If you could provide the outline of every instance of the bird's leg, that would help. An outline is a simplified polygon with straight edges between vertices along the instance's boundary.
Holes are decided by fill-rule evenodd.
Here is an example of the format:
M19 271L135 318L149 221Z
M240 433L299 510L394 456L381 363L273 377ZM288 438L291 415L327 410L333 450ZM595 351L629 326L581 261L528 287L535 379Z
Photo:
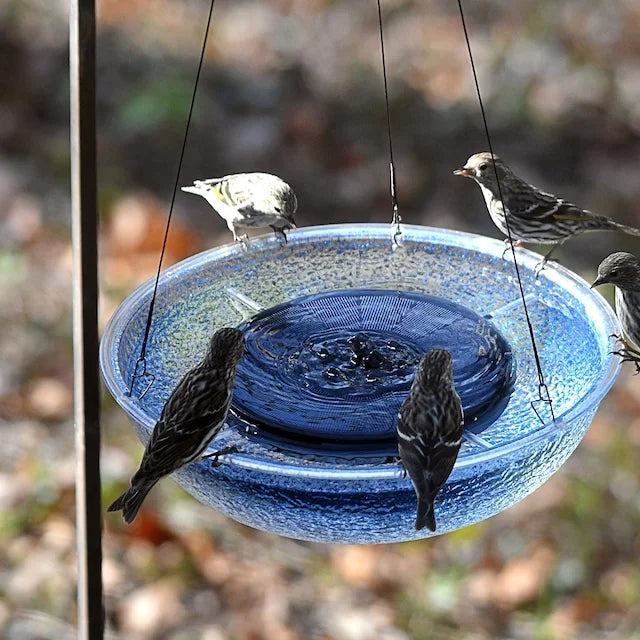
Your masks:
M404 480L407 476L407 472L406 468L402 462L401 456L399 455L397 456L393 456L393 462L400 465L402 473L402 477Z
M632 362L635 367L635 375L640 374L640 351L630 344L624 337L614 334L609 337L613 337L621 343L622 348L611 352L612 355L617 355L621 358L621 362Z
M537 263L534 269L534 274L537 279L542 270L546 267L547 263L552 261L557 263L557 259L552 259L551 257L554 252L563 244L565 240L563 240L553 245L551 249L546 253L541 261Z
M399 455L388 456L387 460L390 460L391 463L400 465L402 472L402 477L403 479L407 477L407 471L402 462L401 456L398 454Z
M270 225L270 227L274 232L277 238L281 239L283 240L285 245L287 244L287 237L285 232L283 228L279 228L272 225Z
M232 222L228 222L227 225L229 229L232 233L235 242L242 244L245 251L248 250L247 239L248 241L248 235L246 234L239 236L236 231L234 224Z
M613 354L621 357L621 362L629 362L634 364L635 368L634 376L640 374L640 352L633 350L622 349L622 350L612 352Z
M244 234L240 236L236 235L235 230L234 231L234 238L235 242L240 243L245 251L249 250L248 249L248 235Z
M218 467L221 463L219 459L222 456L233 453L237 453L238 451L237 447L232 445L224 448L213 453L202 456L202 459L207 459L212 458L211 463L212 467Z

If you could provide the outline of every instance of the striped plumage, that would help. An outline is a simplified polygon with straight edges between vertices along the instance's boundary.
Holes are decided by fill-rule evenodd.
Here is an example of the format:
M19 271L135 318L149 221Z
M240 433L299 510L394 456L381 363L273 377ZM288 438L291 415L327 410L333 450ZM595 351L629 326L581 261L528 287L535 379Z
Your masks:
M265 173L242 173L204 180L195 180L193 186L182 187L183 191L202 196L226 222L236 241L245 242L248 236L238 236L236 228L247 227L270 227L286 241L284 230L296 227L294 217L297 207L297 199L291 187L279 177Z
M244 352L244 335L236 328L222 328L213 335L206 355L203 361L186 373L174 390L165 404L145 449L139 469L132 478L130 488L109 507L108 511L122 510L124 519L128 524L135 518L145 497L159 479L200 458L223 425L231 402L236 368Z
M513 239L519 242L559 245L574 235L590 231L608 230L619 231L633 235L640 235L640 230L616 222L607 217L584 210L571 203L536 188L517 177L499 157L486 152L471 155L464 168L454 171L454 174L472 178L478 183L482 191L491 219L504 235L508 236L504 210L500 196L500 190L507 210L510 230ZM545 257L546 262L555 247ZM497 171L500 188L496 179Z
M417 531L426 526L432 531L436 530L434 510L434 500L452 471L460 447L463 429L463 412L461 403L453 384L452 358L448 351L436 349L426 354L420 361L411 389L399 412L397 427L399 452L402 463L412 482L417 495L417 511L415 527Z
M617 315L623 330L624 336L620 338L624 348L618 352L625 361L635 362L636 371L640 373L640 260L630 253L622 252L617 252L604 259L598 267L598 276L591 287L595 287L604 284L612 284L616 286L615 295L615 306Z

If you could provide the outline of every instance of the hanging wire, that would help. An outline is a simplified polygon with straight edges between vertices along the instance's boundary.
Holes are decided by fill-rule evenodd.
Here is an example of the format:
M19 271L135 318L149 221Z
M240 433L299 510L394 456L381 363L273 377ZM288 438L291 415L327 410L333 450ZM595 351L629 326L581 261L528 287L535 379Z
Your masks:
M397 194L395 174L395 166L394 162L389 99L386 65L381 4L381 0L377 0L382 66L384 85L389 152L390 184L393 210L392 227L392 239L394 246L400 246L400 241L402 234L401 225L401 220L397 198Z
M509 242L513 258L519 288L531 341L538 377L538 399L531 402L531 406L538 419L544 424L543 419L535 406L535 402L542 402L549 406L552 419L555 423L555 416L552 402L548 387L545 381L535 337L533 326L530 317L521 278L519 266L517 262L515 247L510 227L509 218L505 205L500 181L496 165L491 138L475 65L461 0L457 0L468 53L478 100L482 116L487 142L491 156L500 199L505 215L505 223Z
M183 141L175 179L160 257L146 323L144 335L139 356L136 362L130 385L129 396L131 396L136 379L145 378L150 380L138 399L142 399L150 389L155 379L155 375L147 370L146 352L161 270L167 242L174 205L179 183L195 101L198 86L205 54L215 0L211 0L201 53L200 57L190 106L187 119Z

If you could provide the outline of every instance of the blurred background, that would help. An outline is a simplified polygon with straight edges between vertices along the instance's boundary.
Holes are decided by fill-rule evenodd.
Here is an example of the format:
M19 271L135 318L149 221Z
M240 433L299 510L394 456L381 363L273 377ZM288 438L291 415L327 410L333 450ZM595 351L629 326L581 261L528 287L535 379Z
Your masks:
M514 508L478 525L429 541L383 546L330 546L293 541L246 528L204 507L167 479L153 491L140 518L128 529L115 514L104 519L104 570L109 638L190 640L625 639L640 637L640 383L626 368L580 447L552 481ZM68 116L67 5L60 0L0 0L0 360L0 634L10 640L75 638L75 593ZM283 176L299 194L299 225L390 220L388 153L376 6L373 0L218 0L180 182L240 171L269 171ZM468 23L496 150L528 181L624 223L640 227L640 6L636 0L466 1ZM102 0L99 4L98 91L101 301L102 326L123 298L156 269L208 8L206 0ZM383 0L399 202L404 222L462 229L497 237L477 187L451 173L486 145L455 2ZM231 239L225 226L201 199L178 192L165 265ZM105 393L102 466L105 506L122 491L138 463L142 449L122 413ZM562 263L589 278L610 250L640 251L638 239L603 233L572 239L559 254Z

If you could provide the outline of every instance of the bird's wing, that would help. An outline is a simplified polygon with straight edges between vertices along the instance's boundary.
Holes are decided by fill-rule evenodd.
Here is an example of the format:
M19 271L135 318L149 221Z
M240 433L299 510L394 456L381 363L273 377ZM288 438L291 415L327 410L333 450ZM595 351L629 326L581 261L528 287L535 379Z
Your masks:
M251 179L245 174L240 174L215 180L208 184L210 191L222 203L240 210L246 208L251 202L254 196L255 181Z
M510 213L517 216L522 216L532 220L551 223L559 221L580 221L589 220L597 216L593 213L582 209L571 203L552 194L543 191L529 185L523 181L517 181L509 190L506 204Z
M145 450L139 471L146 475L158 472L160 477L197 457L221 427L227 412L231 397L231 390L227 387L223 377L201 367L196 367L185 375L171 395L164 407Z
M138 473L150 477L156 476L161 477L196 459L201 455L217 432L222 426L226 411L219 411L205 415L182 424L179 431L163 428L154 432L146 448ZM167 423L157 423L163 425Z
M419 402L405 403L401 409L398 418L399 446L404 464L413 481L421 485L420 489L434 496L447 479L455 463L460 445L463 418L459 399L449 391L445 400L435 395L428 398L421 398ZM412 469L421 471L417 478L410 473Z

